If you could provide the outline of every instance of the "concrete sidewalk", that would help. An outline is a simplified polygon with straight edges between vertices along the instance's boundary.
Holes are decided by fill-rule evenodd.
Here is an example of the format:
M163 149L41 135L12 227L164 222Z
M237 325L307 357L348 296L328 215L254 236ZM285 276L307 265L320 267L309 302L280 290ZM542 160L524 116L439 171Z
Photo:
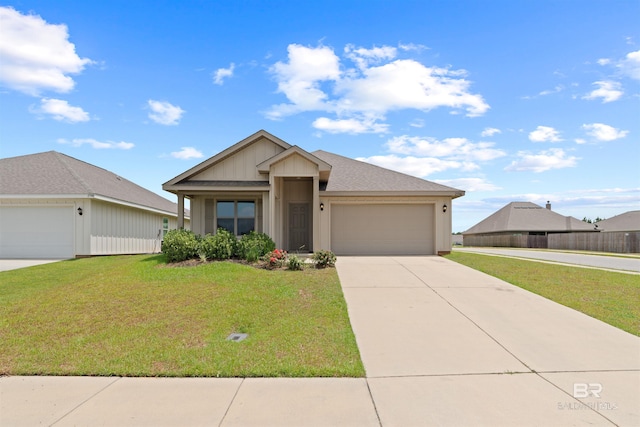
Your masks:
M340 257L338 269L356 337L367 372L367 378L266 379L55 377L0 377L0 425L96 425L131 426L136 425L293 426L323 426L536 425L640 425L640 339L580 313L440 257Z

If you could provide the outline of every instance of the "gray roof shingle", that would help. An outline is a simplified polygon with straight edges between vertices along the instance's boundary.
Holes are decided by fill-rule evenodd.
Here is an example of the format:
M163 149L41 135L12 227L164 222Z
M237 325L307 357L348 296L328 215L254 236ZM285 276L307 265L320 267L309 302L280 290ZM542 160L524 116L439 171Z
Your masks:
M85 196L98 195L171 213L177 213L177 204L172 202L109 171L55 151L39 153L9 158L0 159L0 195L30 195L39 196L56 195Z
M511 202L502 208L463 233L463 235L503 232L530 231L534 231L541 232L546 231L555 232L578 231L593 231L593 225L579 220L570 216L564 216L558 213L530 202Z
M602 231L640 231L640 210L636 210L623 213L608 219L597 222L598 229Z
M421 192L452 194L456 197L464 195L464 191L384 168L321 150L310 153L332 166L330 175L324 191L341 192Z

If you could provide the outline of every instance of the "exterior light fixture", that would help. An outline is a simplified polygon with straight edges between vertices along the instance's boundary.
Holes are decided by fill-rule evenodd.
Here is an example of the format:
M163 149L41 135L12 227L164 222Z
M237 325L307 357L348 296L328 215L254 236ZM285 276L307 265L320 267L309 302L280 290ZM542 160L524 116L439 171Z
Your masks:
M81 216L83 215L83 211L81 207L80 206L77 210L78 214Z
M444 204L442 209L443 213L446 213L448 208L449 207L445 204Z
M324 203L320 203L320 210L323 211L324 209Z

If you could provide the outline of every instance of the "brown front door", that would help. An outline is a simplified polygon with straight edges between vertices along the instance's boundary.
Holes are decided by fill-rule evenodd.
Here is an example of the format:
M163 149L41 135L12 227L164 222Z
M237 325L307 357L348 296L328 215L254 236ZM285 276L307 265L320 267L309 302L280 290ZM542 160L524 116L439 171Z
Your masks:
M310 252L312 249L310 239L310 212L309 203L289 203L289 251Z

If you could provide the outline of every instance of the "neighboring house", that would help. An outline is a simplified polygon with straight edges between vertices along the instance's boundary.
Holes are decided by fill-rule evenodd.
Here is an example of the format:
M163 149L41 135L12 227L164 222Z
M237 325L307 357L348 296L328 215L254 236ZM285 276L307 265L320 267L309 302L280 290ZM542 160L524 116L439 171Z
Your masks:
M613 217L608 219L602 220L596 223L597 229L603 232L627 232L640 231L640 209L635 211L630 211Z
M551 206L548 202L545 208L530 202L512 202L472 227L463 233L463 246L527 247L532 248L547 248L549 235L565 233L591 233L595 231L594 225L582 221L570 216L564 216L551 210Z
M253 230L270 235L278 247L291 251L309 252L324 249L341 255L390 254L425 254L448 253L451 249L451 199L465 195L463 191L323 151L308 152L261 130L165 183L162 188L177 195L179 206L183 206L185 197L190 199L192 230L201 236L223 227L238 236Z
M158 195L106 170L54 151L0 159L0 258L69 258L95 255L149 253L159 252L163 235L169 230L177 228L177 205Z

